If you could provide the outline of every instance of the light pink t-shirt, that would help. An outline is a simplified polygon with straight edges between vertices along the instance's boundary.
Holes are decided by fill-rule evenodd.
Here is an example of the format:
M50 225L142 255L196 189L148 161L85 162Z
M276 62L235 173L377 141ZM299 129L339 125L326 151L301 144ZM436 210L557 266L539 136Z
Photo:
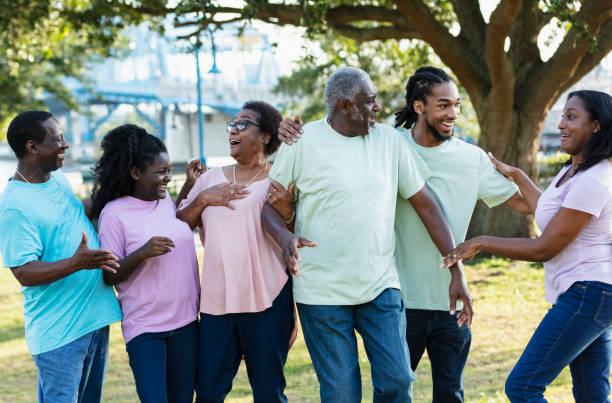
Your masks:
M230 201L235 210L222 206L210 206L205 208L201 215L200 237L204 246L200 311L207 314L218 315L230 313L260 312L270 307L284 286L288 278L281 260L279 248L263 230L261 222L261 211L266 200L269 182L267 178L250 184L247 189L250 193L247 198ZM228 182L221 168L213 168L200 176L187 197L181 204L179 208L187 206L205 189L219 184Z
M545 293L547 301L554 304L560 295L574 283L580 281L598 281L612 285L612 162L603 160L585 171L581 171L558 187L554 186L570 167L563 168L539 198L535 214L535 221L542 231L562 207L586 212L592 216L576 238L556 256L544 263L545 273Z
M128 279L116 285L117 295L123 315L122 328L126 343L142 333L170 331L179 328L196 320L198 315L199 293L199 280L198 265L192 231L186 223L176 218L174 204L168 195L163 199L152 201L145 201L127 196L109 202L102 211L99 221L99 237L102 248L112 252L122 259L131 254L155 236L169 237L175 245L171 252L163 255L146 259L138 266Z

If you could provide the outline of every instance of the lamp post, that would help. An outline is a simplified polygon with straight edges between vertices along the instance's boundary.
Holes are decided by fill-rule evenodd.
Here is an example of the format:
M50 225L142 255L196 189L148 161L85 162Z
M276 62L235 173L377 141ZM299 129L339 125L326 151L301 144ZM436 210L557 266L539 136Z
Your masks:
M204 121L202 109L201 82L200 66L199 57L199 51L202 44L198 35L194 48L194 52L196 61L197 93L197 104L198 126L199 150L199 155L200 161L204 164L206 164L206 160L204 152Z

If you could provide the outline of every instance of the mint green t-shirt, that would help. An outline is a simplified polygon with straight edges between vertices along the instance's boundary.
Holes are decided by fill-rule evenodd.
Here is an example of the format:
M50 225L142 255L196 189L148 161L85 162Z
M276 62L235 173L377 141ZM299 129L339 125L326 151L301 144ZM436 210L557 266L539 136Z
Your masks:
M356 305L374 300L385 288L400 288L394 260L394 221L397 196L409 198L423 188L425 179L429 174L427 167L393 128L378 124L365 136L347 138L334 131L325 119L305 125L301 140L290 146L282 145L269 176L286 187L295 181L296 207L296 234L318 243L317 247L300 249L301 261L299 265L300 276L293 276L294 300L299 303L323 305Z
M408 143L423 159L431 171L431 175L426 181L426 185L440 205L450 226L455 242L459 243L464 241L477 200L481 199L491 208L506 201L517 191L517 187L497 171L483 150L458 139L454 138L435 147L423 147L415 143L410 132L406 131L402 134ZM402 294L406 308L432 310L448 310L450 305L448 291L451 276L448 270L440 268L441 256L423 224L410 203L398 198L395 227L397 239L395 256L401 284Z

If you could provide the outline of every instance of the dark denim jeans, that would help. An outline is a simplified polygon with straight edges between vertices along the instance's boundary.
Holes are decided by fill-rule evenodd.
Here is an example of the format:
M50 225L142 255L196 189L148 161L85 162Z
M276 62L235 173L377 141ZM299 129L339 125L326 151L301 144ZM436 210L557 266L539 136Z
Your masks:
M610 387L609 383L610 361L612 357L612 285L596 282L577 282L559 297L558 301L552 306L539 325L506 382L506 394L511 402L546 402L543 395L547 385L551 383L566 366L570 365L573 383L573 394L576 402L609 402Z
M399 290L390 288L383 291L373 301L358 305L321 305L297 304L304 336L320 385L320 393L321 401L327 403L355 403L361 401L362 393L357 344L355 329L360 333L371 365L372 379L374 390L373 403L389 402L398 403L411 403L413 373L410 367L408 350L405 340L405 321L404 308Z
M140 334L128 342L126 348L129 357L129 361L135 380L137 392L142 403L161 402L192 403L196 382L198 323L196 321L172 331Z
M433 402L463 402L464 393L462 379L463 370L467 360L471 342L471 332L468 326L458 327L457 322L457 312L454 316L447 311L411 309L406 309L406 338L409 350L412 369L416 369L426 349L431 364L433 387Z
M284 367L288 354L290 337L294 324L293 302L291 281L289 280L274 301L272 307L261 312L212 315L201 313L199 346L197 398L197 403L222 403L231 389L233 380L238 370L243 355L255 403L286 403L287 399L284 393L285 386Z
M71 402L96 403L101 401L102 388L108 355L109 327L105 327L89 333L66 345L44 353L33 355L33 359L38 369L38 395L39 403L52 402Z

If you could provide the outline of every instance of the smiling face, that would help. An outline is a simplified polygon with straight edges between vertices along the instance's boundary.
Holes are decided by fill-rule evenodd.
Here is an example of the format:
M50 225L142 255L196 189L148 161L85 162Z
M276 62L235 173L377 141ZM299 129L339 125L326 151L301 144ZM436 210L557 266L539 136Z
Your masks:
M576 95L568 99L564 107L562 118L558 125L560 131L561 137L560 141L562 150L570 155L582 158L582 154L584 153L586 144L591 140L593 133L599 130L599 124L597 120L593 120L589 112L585 109L583 101Z
M349 108L347 123L348 132L354 136L363 136L368 134L371 128L373 128L376 122L376 114L380 111L380 107L376 101L377 91L371 80L367 80L362 87L356 96L355 99L347 103L347 108Z
M62 167L64 162L65 152L69 147L69 146L64 139L62 130L55 118L49 118L42 123L42 126L48 131L42 143L34 143L32 145L36 151L37 162L42 169L46 172L54 171Z
M167 186L171 179L170 160L167 153L163 152L157 155L151 164L147 165L146 169L142 171L136 167L131 168L130 173L135 182L132 196L139 199L147 201L151 201L165 198Z
M414 103L414 110L420 115L418 119L422 119L429 135L437 142L448 140L452 137L455 123L459 113L461 99L456 84L451 81L435 85L432 89L431 94L427 95L425 102L417 99Z
M269 141L270 135L261 131L259 127L251 123L247 123L244 130L240 131L237 126L232 127L229 134L230 151L230 155L237 160L241 158L246 159L250 159L259 153L264 154L264 143ZM247 109L243 109L235 116L234 121L247 120L259 124L260 117L258 113L252 110Z

